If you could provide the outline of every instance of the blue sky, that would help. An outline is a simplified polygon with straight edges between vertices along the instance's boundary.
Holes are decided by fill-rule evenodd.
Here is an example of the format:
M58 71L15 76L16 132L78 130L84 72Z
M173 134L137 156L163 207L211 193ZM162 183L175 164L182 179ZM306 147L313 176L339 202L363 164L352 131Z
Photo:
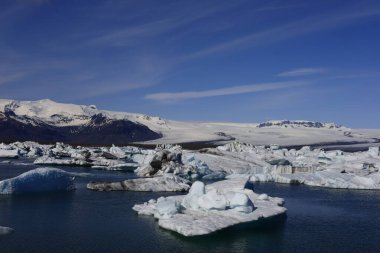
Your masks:
M22 100L34 100L48 98L61 102L85 104L94 104L103 109L145 113L171 119L205 121L259 122L271 119L302 119L340 123L351 127L380 128L379 104L380 84L380 2L363 0L273 1L238 0L234 1L179 1L111 0L107 1L61 0L1 0L0 8L0 97Z

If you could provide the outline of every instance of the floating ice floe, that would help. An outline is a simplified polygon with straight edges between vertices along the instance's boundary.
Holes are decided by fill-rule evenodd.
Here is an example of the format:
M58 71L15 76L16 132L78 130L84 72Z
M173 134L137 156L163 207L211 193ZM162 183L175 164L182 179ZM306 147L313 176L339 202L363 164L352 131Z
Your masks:
M18 158L19 156L18 150L12 150L4 149L0 149L0 158Z
M251 175L251 180L259 182L298 183L315 186L334 188L365 189L380 189L380 162L379 147L370 147L368 151L351 153L338 150L326 151L305 146L298 150L281 148L279 145L263 146L234 142L215 148L207 148L196 151L183 150L179 145L159 145L154 150L131 147L74 147L60 142L53 145L43 145L33 142L17 142L9 144L0 144L0 157L31 157L35 158L34 164L52 166L58 165L83 166L107 170L134 170L139 177L159 177L167 174L177 176L190 181L203 180L218 180L235 175ZM2 165L10 162L2 161Z
M87 188L92 190L103 191L141 191L164 192L184 192L189 190L190 186L189 187L190 182L177 176L171 174L167 174L159 177L131 179L119 182L92 182L87 184Z
M0 226L0 236L7 235L13 233L14 231L13 229L8 227L4 227Z
M59 169L53 168L39 168L24 173L18 176L13 178L0 181L0 194L17 194L30 193L41 192L64 191L70 191L75 189L74 178L71 174Z
M61 166L59 165L66 166L70 165L73 166L84 166L88 167L91 166L91 163L87 161L79 159L63 158L59 158L44 156L36 158L33 164L40 165L56 165Z
M0 153L8 153L10 158L27 157L35 157L42 156L45 148L48 146L46 145L39 144L35 142L26 141L28 142L16 142L9 144L0 144ZM0 155L0 157L6 157L1 155Z
M55 165L62 166L77 166L90 167L98 169L113 170L132 170L138 167L138 164L133 162L132 160L127 157L127 153L130 147L122 148L114 146L110 148L91 148L79 147L73 148L72 146L61 143L57 143L56 145L49 148L44 152L42 156L36 158L34 163L40 165L47 165L51 166Z
M133 208L139 215L151 215L158 219L159 226L166 229L174 231L185 236L194 236L210 234L219 230L242 223L253 222L266 219L286 214L287 209L282 206L284 202L283 199L270 197L265 194L257 194L252 190L252 186L247 179L241 178L221 181L206 186L200 181L195 182L187 195L178 196L164 197L141 204L137 204Z

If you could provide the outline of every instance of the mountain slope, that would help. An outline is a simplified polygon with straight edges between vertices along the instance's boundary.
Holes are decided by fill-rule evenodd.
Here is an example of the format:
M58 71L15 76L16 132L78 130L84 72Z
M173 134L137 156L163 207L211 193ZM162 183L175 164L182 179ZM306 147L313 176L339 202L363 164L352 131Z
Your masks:
M119 145L124 145L132 142L156 139L162 137L162 135L151 130L147 126L126 119L109 117L93 108L89 108L80 106L59 104L49 100L38 101L34 102L21 102L0 100L0 141L6 142L23 141L30 140L47 143L60 141L73 144L92 145L108 145L113 143Z
M252 123L183 122L163 119L140 114L99 110L93 105L87 106L81 105L57 103L48 99L36 101L20 101L0 99L0 141L8 142L30 140L42 142L53 142L60 141L74 144L87 145L108 145L112 144L123 145L133 142L148 144L169 143L215 143L220 144L234 140L259 145L277 144L285 146L323 144L374 143L380 138L380 130L369 130L352 129L334 124L300 120L293 120L269 121L258 124Z

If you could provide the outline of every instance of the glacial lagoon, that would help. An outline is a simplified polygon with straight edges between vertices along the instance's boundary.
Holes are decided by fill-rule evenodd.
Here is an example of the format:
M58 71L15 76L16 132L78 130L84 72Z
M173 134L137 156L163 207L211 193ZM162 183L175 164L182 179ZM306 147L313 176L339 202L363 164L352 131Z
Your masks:
M99 192L87 190L86 185L90 180L119 181L123 179L136 177L132 172L106 171L73 167L61 167L63 170L80 174L75 180L77 188L74 192L4 196L0 196L0 225L15 228L14 233L0 238L1 253L28 252L32 253L49 252L100 252L255 252L379 252L380 224L380 191L327 189L307 186L269 183L255 183L255 191L286 199L285 206L288 210L287 217L263 224L238 226L203 237L187 238L160 228L153 217L139 216L132 210L133 205L157 197L174 195L174 193L128 192ZM0 163L0 180L18 175L36 167L27 160L17 160L10 163Z

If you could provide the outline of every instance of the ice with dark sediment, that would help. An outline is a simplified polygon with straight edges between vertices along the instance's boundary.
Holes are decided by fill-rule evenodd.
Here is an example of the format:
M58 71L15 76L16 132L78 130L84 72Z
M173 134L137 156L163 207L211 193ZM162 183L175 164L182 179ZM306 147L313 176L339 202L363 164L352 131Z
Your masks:
M185 192L189 190L190 186L189 187L190 182L184 179L174 175L170 174L166 174L158 177L144 178L130 179L118 182L91 182L87 184L87 188L91 190L102 191L138 191L161 192Z

